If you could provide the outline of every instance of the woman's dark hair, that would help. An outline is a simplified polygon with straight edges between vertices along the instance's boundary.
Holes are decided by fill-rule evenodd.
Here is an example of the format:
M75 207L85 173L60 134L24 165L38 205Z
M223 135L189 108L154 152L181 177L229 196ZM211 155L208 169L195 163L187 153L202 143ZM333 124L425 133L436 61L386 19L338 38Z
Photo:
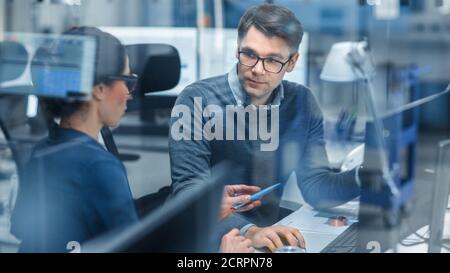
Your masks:
M96 53L95 66L94 85L105 84L109 85L112 81L107 78L111 76L118 76L122 74L125 68L126 62L126 49L116 37L97 28L93 27L74 27L62 33L63 35L86 36L95 38L96 42ZM70 116L81 109L86 102L80 101L74 101L59 99L47 98L42 100L44 109L51 118L57 117L64 118Z

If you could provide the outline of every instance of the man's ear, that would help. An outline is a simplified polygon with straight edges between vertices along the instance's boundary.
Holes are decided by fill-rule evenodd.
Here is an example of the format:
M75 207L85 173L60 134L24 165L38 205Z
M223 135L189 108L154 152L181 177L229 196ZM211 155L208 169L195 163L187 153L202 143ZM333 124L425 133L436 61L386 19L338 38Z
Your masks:
M99 84L95 86L94 86L92 90L92 96L94 100L100 101L104 99L106 95L107 87L107 86L103 84Z
M287 72L292 72L294 70L298 60L300 56L300 54L298 52L294 55L293 55L287 66Z

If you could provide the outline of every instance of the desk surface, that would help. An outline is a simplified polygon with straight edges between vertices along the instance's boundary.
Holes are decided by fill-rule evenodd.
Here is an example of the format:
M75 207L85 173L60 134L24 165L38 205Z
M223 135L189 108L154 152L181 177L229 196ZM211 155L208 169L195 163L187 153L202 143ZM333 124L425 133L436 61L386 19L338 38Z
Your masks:
M299 229L305 238L307 251L309 253L319 253L330 243L346 230L349 226L357 221L359 202L353 201L327 212L320 212L304 206L286 217L277 223L277 225L283 225L293 227ZM428 245L423 239L416 235L412 234L401 242L405 245L397 244L397 253L428 253ZM350 223L344 227L333 227L327 224L328 219L333 216L346 216ZM450 211L446 212L444 238L450 238ZM424 226L416 232L423 237L428 237L429 233L429 226ZM442 249L442 253L450 253L447 249ZM386 252L392 254L393 249ZM404 246L412 244L414 246ZM422 242L422 244L416 244Z
M397 245L397 252L402 253L428 253L428 243L421 238L415 234L412 234L404 240L403 239L402 243L412 246L407 246L400 244ZM447 239L450 238L450 210L447 209L444 222L443 238ZM429 225L428 225L415 232L422 237L429 238ZM450 253L449 249L442 248L440 253ZM448 208L450 208L450 199L448 203ZM416 243L424 242L417 245ZM393 250L388 251L393 253Z
M318 253L348 228L353 223L357 222L357 214L359 205L359 201L353 201L341 206L326 212L320 212L304 206L286 217L276 224L293 227L299 229L304 237L306 242L306 248L308 253ZM345 216L348 220L348 225L343 227L335 227L331 226L327 223L329 218L335 216Z

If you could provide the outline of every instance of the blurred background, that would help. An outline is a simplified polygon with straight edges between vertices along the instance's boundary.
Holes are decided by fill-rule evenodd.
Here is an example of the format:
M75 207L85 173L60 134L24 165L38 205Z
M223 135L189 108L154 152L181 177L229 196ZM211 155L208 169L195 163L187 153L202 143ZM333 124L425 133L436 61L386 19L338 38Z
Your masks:
M265 2L283 5L290 8L298 17L304 26L306 34L300 52L300 60L294 72L288 75L287 79L309 86L318 99L324 113L329 157L330 162L339 167L350 150L333 150L332 141L346 139L336 125L345 120L350 123L352 141L358 143L358 137L365 138L365 121L360 119L367 110L361 92L367 88L362 82L326 82L320 76L330 50L335 43L346 41L368 41L376 71L373 83L377 111L382 114L389 110L441 93L450 82L450 0L444 0L278 0L266 1L244 0L0 0L0 37L5 33L24 33L57 34L75 25L96 26L117 36L124 44L149 43L164 43L172 45L178 50L181 60L181 76L179 84L171 90L137 97L129 103L128 111L120 126L112 131L120 151L137 157L125 162L133 195L137 198L155 192L171 183L168 149L168 125L171 109L179 93L188 85L198 80L226 73L236 64L237 27L240 18L249 7ZM422 176L433 174L438 142L450 136L450 96L442 96L420 107L419 115L410 120L418 129L415 143ZM0 136L0 215L6 215L12 207L17 186L16 166L4 136ZM8 127L25 122L29 134L37 139L45 135L45 130L41 130L41 122L28 110L34 99L30 97L25 100L9 100L0 102L0 118L8 117ZM9 237L5 219L0 235L0 252L14 249L14 239Z

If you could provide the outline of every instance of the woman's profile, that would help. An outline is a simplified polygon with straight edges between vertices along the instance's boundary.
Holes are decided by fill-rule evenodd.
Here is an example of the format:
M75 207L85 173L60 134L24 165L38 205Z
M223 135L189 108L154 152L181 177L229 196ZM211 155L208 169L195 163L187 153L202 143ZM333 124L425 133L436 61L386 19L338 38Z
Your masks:
M139 221L124 165L97 141L102 127L116 127L125 113L128 99L137 81L137 76L130 74L129 60L125 48L116 37L92 27L75 27L62 34L94 37L97 43L96 66L91 98L87 101L75 101L56 99L44 99L44 106L51 117L60 120L59 124L54 124L49 130L49 135L36 145L23 174L16 205L12 218L12 233L22 241L19 252L68 252L68 245L72 242L82 243L112 230L126 227ZM222 238L221 252L252 252L250 242L244 239L234 230Z

